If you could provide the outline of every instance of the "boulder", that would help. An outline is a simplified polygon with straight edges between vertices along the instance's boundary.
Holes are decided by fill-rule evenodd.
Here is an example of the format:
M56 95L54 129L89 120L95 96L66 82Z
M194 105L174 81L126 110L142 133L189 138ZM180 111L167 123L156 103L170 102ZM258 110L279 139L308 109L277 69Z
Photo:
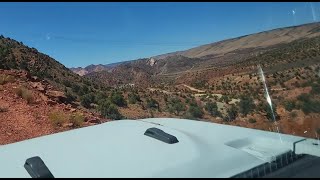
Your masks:
M60 103L66 102L67 100L67 98L64 94L64 92L58 91L57 91L50 90L46 92L46 95L50 97L49 98L56 101Z
M43 101L47 102L49 100L48 97L43 94L39 94L42 101Z
M61 126L65 128L68 127L72 127L73 125L73 123L66 123Z
M24 77L28 79L31 79L31 76L30 72L26 71L20 71L19 75L20 77Z
M98 119L96 118L92 118L90 119L86 122L95 124L99 124L102 122Z
M30 80L33 82L39 82L41 80L36 76L31 76Z
M45 92L45 86L43 85L39 82L32 82L31 85L31 87L41 92Z
M47 104L53 106L51 105L56 105L58 103L54 101L49 99L47 102Z
M69 111L71 110L71 108L67 106L64 106L64 110Z

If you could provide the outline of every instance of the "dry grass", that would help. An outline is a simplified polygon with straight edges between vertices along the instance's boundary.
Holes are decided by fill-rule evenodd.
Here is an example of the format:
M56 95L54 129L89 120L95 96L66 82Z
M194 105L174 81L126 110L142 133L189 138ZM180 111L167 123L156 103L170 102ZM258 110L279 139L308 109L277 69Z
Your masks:
M69 121L69 122L73 124L74 127L80 127L82 126L85 119L85 118L82 114L76 113L72 115L71 114Z
M50 113L49 114L49 119L55 128L56 127L60 127L65 123L68 121L68 116L63 112L54 111Z
M66 123L71 123L72 125L72 127L82 127L83 124L85 120L85 118L82 114L76 113L69 115L63 112L57 111L51 111L53 112L49 113L49 119L54 127L61 127Z
M15 88L15 93L20 97L26 100L28 104L32 104L34 101L34 99L31 91L22 86L18 87L16 90Z
M9 75L5 75L1 74L0 77L0 85L3 85L7 83L11 83L15 81L15 78L13 76Z

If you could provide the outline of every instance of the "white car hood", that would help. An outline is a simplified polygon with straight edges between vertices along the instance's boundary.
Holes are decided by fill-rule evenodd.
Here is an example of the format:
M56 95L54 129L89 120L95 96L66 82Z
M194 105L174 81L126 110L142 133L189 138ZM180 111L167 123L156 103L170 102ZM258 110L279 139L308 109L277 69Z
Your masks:
M102 124L41 137L6 145L0 147L0 177L30 177L24 166L26 159L36 156L40 157L55 177L230 177L272 160L275 156L292 150L294 142L304 138L299 137L239 127L191 120L166 118L154 118L139 120L122 120L109 122ZM179 142L174 144L168 144L145 135L144 132L150 127L156 127L176 137Z

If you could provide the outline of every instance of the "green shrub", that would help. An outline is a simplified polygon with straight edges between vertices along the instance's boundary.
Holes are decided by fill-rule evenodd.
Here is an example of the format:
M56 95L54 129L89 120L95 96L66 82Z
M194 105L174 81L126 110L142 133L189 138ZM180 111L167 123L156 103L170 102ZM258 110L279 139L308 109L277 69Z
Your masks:
M311 95L304 93L300 95L296 98L300 101L305 102L310 101Z
M130 104L134 104L138 102L139 101L140 103L141 100L139 95L135 93L129 93L128 96L128 100Z
M186 98L185 101L185 103L189 104L192 100L190 99L192 98Z
M78 95L81 96L82 96L89 93L89 89L87 85L81 85L83 86L79 86L79 90L77 92Z
M215 102L213 102L209 101L211 102L207 102L205 106L205 110L209 112L208 113L212 116L214 116L221 117L221 113L218 109L217 103Z
M198 105L195 99L191 99L191 101L189 103L190 106L198 106Z
M114 92L116 93L112 93L112 95L110 97L111 102L115 104L120 107L121 107L127 106L127 103L124 98L122 94L118 92Z
M238 111L235 105L231 105L231 107L227 109L227 116L223 119L226 121L231 121L235 120L238 115Z
M255 109L255 105L252 98L250 97L244 96L242 97L241 97L239 105L239 112L246 116L246 115L250 113Z
M159 109L159 104L156 100L152 98L148 98L147 101L147 108L152 109Z
M205 80L199 80L197 79L196 81L191 84L191 86L195 87L196 88L202 88L206 87L207 81Z
M285 101L283 104L285 109L290 112L294 109L295 109L296 106L294 101Z
M201 108L197 105L195 104L193 104L189 106L188 113L190 113L191 116L195 118L202 118L204 114L202 110L202 108Z
M29 71L28 64L26 60L22 60L19 65L19 68L23 70Z
M223 94L219 100L220 102L224 102L227 103L231 100L227 97L229 96L224 95Z
M170 113L177 115L179 115L181 111L185 111L186 109L186 108L185 104L182 103L180 99L177 98L174 98L170 99L167 103L167 108Z
M249 121L249 123L256 123L256 119L252 118L250 118Z
M95 97L95 101L94 99L95 103L99 103L99 101L104 100L108 98L106 94L102 92L98 92L96 96Z
M198 119L194 117L188 112L186 113L182 116L184 119L197 120L198 120Z
M72 87L72 86L71 82L67 80L63 80L62 83L64 85L68 87Z
M74 95L69 91L67 91L65 92L66 100L68 103L74 102L77 98L78 97Z
M34 99L31 91L22 86L18 87L16 90L15 88L15 93L20 97L27 101L28 104L30 104L34 102Z
M290 118L294 119L298 116L296 112L292 112L289 114Z
M114 120L118 120L123 118L121 114L119 112L116 106L113 104L108 100L105 100L101 101L98 107L99 112L100 110L101 115L107 118L114 119Z
M85 107L86 108L91 108L91 104L94 100L94 96L91 94L85 94L87 95L83 95L80 99L81 105Z
M320 111L320 101L316 100L313 100L311 96L312 95L306 94L305 93L300 95L296 98L302 103L299 103L298 108L300 108L305 114L314 113L319 113Z
M202 95L200 99L202 101L206 101L206 95Z
M313 113L320 113L320 101L315 100L311 100L309 101L303 102L301 106L301 110L306 114Z
M60 127L65 123L67 122L68 118L68 117L64 112L54 111L52 112L50 112L48 116L50 121L53 125L55 127Z
M320 84L312 84L312 88L311 93L314 94L320 94Z

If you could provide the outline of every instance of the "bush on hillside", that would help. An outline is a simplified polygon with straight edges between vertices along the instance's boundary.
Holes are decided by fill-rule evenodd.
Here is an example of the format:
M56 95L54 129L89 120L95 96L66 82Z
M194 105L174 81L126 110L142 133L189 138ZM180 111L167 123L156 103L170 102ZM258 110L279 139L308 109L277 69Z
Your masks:
M178 115L181 113L179 112L185 111L186 107L185 104L182 103L180 99L177 98L174 98L170 99L167 103L167 108L169 112L173 114Z
M212 101L208 102L207 102L205 106L205 110L212 116L219 117L221 117L221 113L218 109L217 103L215 102L210 102Z
M253 112L254 108L255 110L255 105L252 98L250 97L245 96L241 97L239 105L239 112L244 115L246 116L248 114L252 112Z
M202 118L204 114L204 113L201 107L200 107L196 104L191 104L189 107L188 112L192 117L197 118Z
M69 121L69 122L73 124L73 127L81 127L83 125L85 118L82 114L76 113L72 115L71 114Z
M98 109L103 117L104 117L116 120L122 119L123 117L118 110L117 107L108 100L103 100L105 101L101 101L98 107Z
M68 121L68 117L64 112L58 111L52 111L54 112L50 112L48 117L49 117L50 122L51 122L54 127L60 127L65 123Z
M126 100L125 100L123 95L119 92L115 92L111 94L110 98L111 102L120 107L124 107L128 105L127 104Z
M27 101L28 104L30 104L34 102L34 99L31 91L22 86L18 87L16 90L15 88L15 93L20 97Z

